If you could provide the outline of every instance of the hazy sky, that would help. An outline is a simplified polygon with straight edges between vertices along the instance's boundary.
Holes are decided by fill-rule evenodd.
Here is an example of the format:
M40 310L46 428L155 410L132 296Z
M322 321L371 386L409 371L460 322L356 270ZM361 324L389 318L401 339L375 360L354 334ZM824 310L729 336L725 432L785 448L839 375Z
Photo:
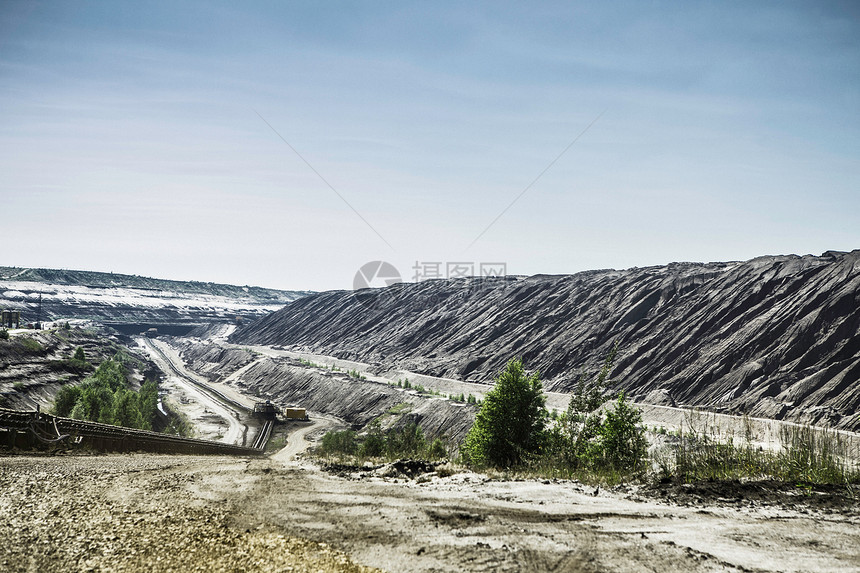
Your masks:
M509 274L567 273L596 268L644 266L680 261L741 260L764 254L813 253L860 248L860 11L854 2L680 2L579 3L427 2L23 2L0 0L0 265L71 268L295 289L349 288L360 265L372 260L391 261L409 281L417 262L505 262ZM591 127L470 247L474 240L591 123Z

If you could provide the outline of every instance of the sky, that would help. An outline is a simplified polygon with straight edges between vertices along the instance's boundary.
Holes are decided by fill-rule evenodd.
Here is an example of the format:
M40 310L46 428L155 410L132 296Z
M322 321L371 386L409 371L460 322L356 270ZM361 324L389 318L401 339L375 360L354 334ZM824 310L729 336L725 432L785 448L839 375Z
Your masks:
M524 275L660 265L676 261L732 261L770 254L811 254L860 248L860 8L853 2L195 2L27 2L0 0L0 265L76 269L300 290L352 289L358 271L369 261L388 261L406 281L454 275L454 267Z

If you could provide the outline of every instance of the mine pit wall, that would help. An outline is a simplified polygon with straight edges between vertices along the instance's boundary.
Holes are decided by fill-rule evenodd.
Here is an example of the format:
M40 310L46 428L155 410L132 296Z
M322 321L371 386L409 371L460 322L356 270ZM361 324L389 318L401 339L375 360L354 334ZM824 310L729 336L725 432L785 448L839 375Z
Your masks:
M620 271L593 271L564 276L539 275L517 279L463 279L396 284L386 289L386 307L372 312L356 300L353 291L331 291L307 296L237 331L228 339L235 344L270 345L373 364L386 368L474 382L492 380L510 357L521 356L529 368L540 372L547 391L568 392L575 388L580 370L596 372L615 343L620 343L612 379L635 400L659 405L701 407L729 414L739 414L860 431L860 255L860 249L849 253L828 252L819 257L776 256L729 263L682 263Z
M361 427L404 402L411 405L401 415L385 416L382 423L398 427L414 421L422 428L428 437L446 436L451 445L457 445L465 436L472 424L477 410L475 406L437 398L426 397L376 382L357 380L342 372L324 371L304 366L289 358L266 358L248 349L224 346L185 339L173 340L178 349L188 368L214 381L221 381L258 359L235 382L248 393L255 393L280 405L294 404L312 411L335 416L357 427Z
M444 437L453 447L459 444L473 424L477 410L474 405L450 401L442 398L421 396L416 392L402 390L383 383L359 380L349 377L346 373L328 372L295 366L290 359L269 358L255 363L238 379L237 384L258 392L261 396L281 405L296 404L310 411L336 416L355 426L364 426L378 417L382 417L383 426L400 427L413 421L423 429L427 438ZM385 415L394 407L397 414Z
M214 382L219 382L241 368L249 364L258 357L252 351L241 348L232 348L210 343L202 343L188 339L176 339L171 341L171 345L179 349L180 355L188 368Z
M184 336L201 325L198 323L169 323L147 322L144 323L116 322L105 321L104 325L110 327L124 335L129 336L134 336L143 334L152 328L156 329L158 335L179 336Z

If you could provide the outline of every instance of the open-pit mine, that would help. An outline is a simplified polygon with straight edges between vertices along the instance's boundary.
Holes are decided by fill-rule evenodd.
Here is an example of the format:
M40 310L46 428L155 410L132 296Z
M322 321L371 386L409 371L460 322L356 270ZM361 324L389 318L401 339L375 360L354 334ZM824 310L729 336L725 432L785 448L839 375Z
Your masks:
M856 469L860 451L860 251L809 256L762 257L749 261L598 271L570 275L451 280L389 286L384 306L368 307L347 291L291 292L44 269L1 269L0 300L23 316L0 344L0 571L217 571L562 572L860 571L860 484L785 483L771 478L680 481L662 476L657 464L635 480L595 481L584 476L550 477L516 468L476 470L462 461L460 448L501 368L516 355L542 377L548 410L564 413L581 372L595 372L616 343L618 351L610 390L625 390L640 409L651 452L685 443L684 436L706 436L716 444L748 442L757 451L779 451L786 433L798 428L840 443L839 462ZM55 414L55 401L64 388L79 386L111 359L124 363L129 394L156 380L158 399L151 429L127 428ZM447 445L447 459L366 459L320 456L317 450L327 432L348 430L359 434L413 425ZM34 321L38 305L40 329L21 328Z

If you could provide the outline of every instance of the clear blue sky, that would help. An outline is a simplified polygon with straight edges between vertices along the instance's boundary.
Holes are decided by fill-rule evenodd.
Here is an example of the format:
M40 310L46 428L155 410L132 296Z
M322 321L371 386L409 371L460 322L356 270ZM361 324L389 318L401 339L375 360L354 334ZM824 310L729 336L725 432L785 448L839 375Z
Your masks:
M368 260L390 260L408 280L415 262L505 262L510 274L560 273L692 261L741 260L764 254L813 253L860 248L860 9L853 2L628 2L617 3L389 2L1 2L0 7L0 264L83 269L297 289L350 288L355 271ZM591 128L471 247L473 240L598 116ZM258 116L265 118L365 219L360 218Z

